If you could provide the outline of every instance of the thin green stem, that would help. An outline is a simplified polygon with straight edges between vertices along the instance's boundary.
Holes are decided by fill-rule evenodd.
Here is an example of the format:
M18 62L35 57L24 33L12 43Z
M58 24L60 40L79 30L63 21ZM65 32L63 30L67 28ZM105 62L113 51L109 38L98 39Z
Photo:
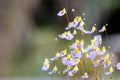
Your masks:
M69 21L68 12L68 0L64 0L67 2L65 2L66 10L66 18L69 25Z

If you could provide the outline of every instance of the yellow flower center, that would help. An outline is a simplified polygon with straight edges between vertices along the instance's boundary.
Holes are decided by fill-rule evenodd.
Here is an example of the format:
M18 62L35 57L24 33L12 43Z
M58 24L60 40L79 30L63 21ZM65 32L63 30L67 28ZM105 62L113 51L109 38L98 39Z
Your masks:
M111 68L110 66L109 71L112 72L114 71L112 66Z
M72 59L70 54L69 56L68 54L67 59L67 60L71 60Z
M62 11L62 13L66 13L66 10L65 7Z
M88 76L89 75L85 72L84 76Z
M77 47L74 51L75 53L79 53L77 52L79 51Z
M76 71L80 70L79 69L77 65L74 67L75 72Z
M55 55L55 57L59 57L61 55L57 52Z
M67 49L66 49L62 51L62 54L66 54L67 53Z

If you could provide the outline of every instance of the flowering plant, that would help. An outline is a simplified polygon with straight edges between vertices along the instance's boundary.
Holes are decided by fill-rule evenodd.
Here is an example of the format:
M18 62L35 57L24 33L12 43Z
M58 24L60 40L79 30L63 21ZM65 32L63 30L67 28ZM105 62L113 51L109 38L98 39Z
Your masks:
M74 43L70 44L68 47L68 49L65 49L61 51L56 53L52 58L45 58L45 61L43 63L42 70L47 71L52 63L53 62L59 60L60 60L62 64L66 67L65 69L61 70L58 69L57 65L54 66L52 70L53 71L48 72L48 74L55 74L61 72L61 74L65 75L69 77L75 77L73 76L79 77L79 80L83 79L90 80L90 79L94 80L98 80L98 79L102 80L104 78L106 80L108 79L104 77L106 77L110 75L114 72L114 67L116 68L120 70L120 63L118 63L114 66L113 65L112 60L110 58L112 57L110 53L108 53L106 47L102 45L102 37L99 33L106 32L106 26L104 26L99 30L96 29L96 25L93 25L92 29L90 30L87 29L84 19L80 16L76 16L73 21L69 22L67 27L65 27L65 32L61 34L58 34L58 37L62 39L66 39L66 40L70 41L74 39L76 35L80 35L77 33L81 33L84 37L84 35L89 35L89 39L90 43L89 45L85 44L87 42L83 39L85 38L77 38ZM65 15L67 16L67 12L65 8L64 8L60 11L59 11L57 15L61 17ZM73 12L76 12L74 11L76 10L72 9ZM85 66L88 64L89 64L89 66ZM92 38L91 35L91 34L93 34ZM86 68L89 67L89 70ZM72 28L72 32L71 30ZM94 34L95 33L97 34ZM86 45L88 46L85 46Z

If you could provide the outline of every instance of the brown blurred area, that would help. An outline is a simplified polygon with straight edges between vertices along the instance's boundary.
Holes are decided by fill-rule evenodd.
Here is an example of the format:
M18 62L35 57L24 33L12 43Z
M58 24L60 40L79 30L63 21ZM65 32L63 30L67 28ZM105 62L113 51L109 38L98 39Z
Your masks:
M23 40L25 43L25 41L30 39L32 35L33 30L34 22L31 15L34 13L39 1L41 0L0 0L0 76L3 76L9 74L10 66L11 66L11 62L15 54L17 49L21 46L23 45Z

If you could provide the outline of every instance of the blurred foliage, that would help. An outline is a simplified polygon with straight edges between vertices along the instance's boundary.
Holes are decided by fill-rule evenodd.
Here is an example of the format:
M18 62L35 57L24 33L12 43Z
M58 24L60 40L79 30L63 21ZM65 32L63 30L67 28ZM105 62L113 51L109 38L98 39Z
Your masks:
M36 33L35 31L33 39L29 42L26 42L22 48L18 50L12 64L11 76L38 76L43 75L43 71L41 71L42 62L43 62L45 57L49 57L55 53L57 49L57 44L58 44L55 40L56 34L57 36L57 31L55 30L58 30L50 27L48 29L47 25L43 27L45 27L46 28L42 28L40 29L36 28ZM50 26L54 26L54 27L57 25L48 25Z

